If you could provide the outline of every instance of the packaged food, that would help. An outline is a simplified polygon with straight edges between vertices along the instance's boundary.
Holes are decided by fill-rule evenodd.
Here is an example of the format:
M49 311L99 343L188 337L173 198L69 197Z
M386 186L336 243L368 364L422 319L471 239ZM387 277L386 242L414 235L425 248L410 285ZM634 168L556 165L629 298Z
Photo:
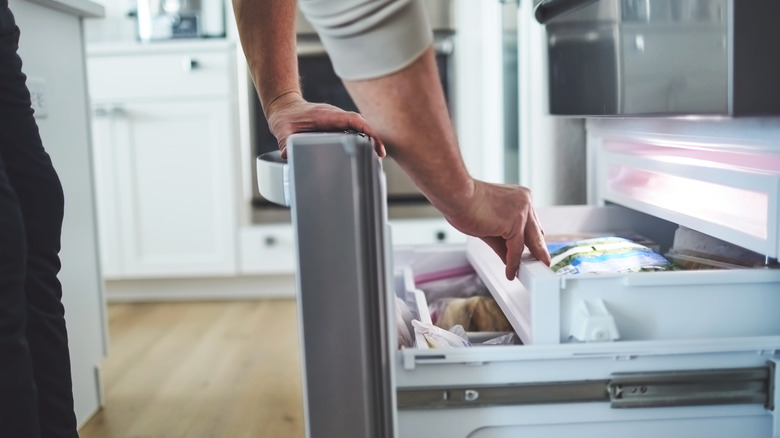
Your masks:
M601 274L667 270L674 269L668 260L648 246L623 237L609 236L586 238L582 239L570 236L548 237L547 245L552 259L551 268L558 275L570 274L593 273Z
M742 268L765 267L766 258L762 255L730 243L686 227L681 226L676 230L672 249L666 254L668 258L683 269L737 269Z

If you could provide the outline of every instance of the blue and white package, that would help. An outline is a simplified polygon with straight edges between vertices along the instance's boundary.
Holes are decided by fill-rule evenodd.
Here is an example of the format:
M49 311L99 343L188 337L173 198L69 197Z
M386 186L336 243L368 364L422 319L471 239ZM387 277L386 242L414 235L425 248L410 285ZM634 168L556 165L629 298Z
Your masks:
M603 274L633 272L667 270L672 268L671 263L661 255L646 246L624 238L610 236L606 237L566 239L548 242L547 246L552 258L551 269L558 275L568 274L591 273Z

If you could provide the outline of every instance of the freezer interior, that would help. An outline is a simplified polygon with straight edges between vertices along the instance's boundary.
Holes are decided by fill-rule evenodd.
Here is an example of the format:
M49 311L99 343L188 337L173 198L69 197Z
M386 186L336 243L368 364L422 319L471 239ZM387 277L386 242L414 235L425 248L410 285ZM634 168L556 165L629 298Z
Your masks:
M464 245L394 247L396 297L405 297L414 316L425 322L431 320L424 288L431 278L457 278L477 274L507 317L519 341L490 343L506 334L465 332L471 346L436 348L414 331L414 344L397 350L394 374L397 391L398 436L514 437L595 436L620 433L635 436L774 436L778 428L774 409L780 334L776 316L780 303L780 271L766 268L624 273L612 275L557 276L540 262L526 259L519 278L509 282L504 276L503 264L487 245L475 239ZM647 232L663 248L671 247L678 225L618 206L598 207L579 206L538 210L547 233ZM584 312L583 307L597 301L606 312Z

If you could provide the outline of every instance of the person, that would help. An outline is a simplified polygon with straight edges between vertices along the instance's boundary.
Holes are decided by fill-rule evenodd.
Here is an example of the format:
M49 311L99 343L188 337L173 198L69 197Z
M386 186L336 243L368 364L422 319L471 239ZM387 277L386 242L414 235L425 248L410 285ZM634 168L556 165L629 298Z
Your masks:
M364 133L373 138L378 156L391 155L450 224L463 233L481 238L500 256L505 265L507 279L513 279L517 274L525 246L538 259L549 264L550 258L544 240L542 227L533 208L531 192L525 187L491 184L471 177L463 162L438 76L432 44L432 33L420 0L300 0L298 6L317 32L347 90L361 114L343 111L330 105L307 102L301 94L298 74L295 25L296 0L232 0L240 39L265 116L284 156L287 137L298 132L351 130Z
M62 187L48 155L44 150L35 120L21 60L17 53L20 33L6 0L0 0L0 436L24 438L78 438L74 408L69 353L63 306L61 302L62 290L56 275L60 268L59 252L64 203Z

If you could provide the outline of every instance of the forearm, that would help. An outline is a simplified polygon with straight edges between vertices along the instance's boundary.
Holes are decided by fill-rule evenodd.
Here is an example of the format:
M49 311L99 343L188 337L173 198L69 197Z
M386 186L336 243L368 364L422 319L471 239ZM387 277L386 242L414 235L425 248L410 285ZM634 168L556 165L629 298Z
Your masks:
M267 114L269 105L284 93L293 92L300 94L299 74L297 60L295 26L296 0L233 0L234 12L241 42L255 86L264 110Z
M434 52L430 47L425 53L406 68L390 75L374 79L358 81L345 81L346 86L361 112L384 142L389 153L407 173L434 205L446 215L459 215L458 209L466 207L474 192L474 181L469 175L463 162L448 112L435 61Z

